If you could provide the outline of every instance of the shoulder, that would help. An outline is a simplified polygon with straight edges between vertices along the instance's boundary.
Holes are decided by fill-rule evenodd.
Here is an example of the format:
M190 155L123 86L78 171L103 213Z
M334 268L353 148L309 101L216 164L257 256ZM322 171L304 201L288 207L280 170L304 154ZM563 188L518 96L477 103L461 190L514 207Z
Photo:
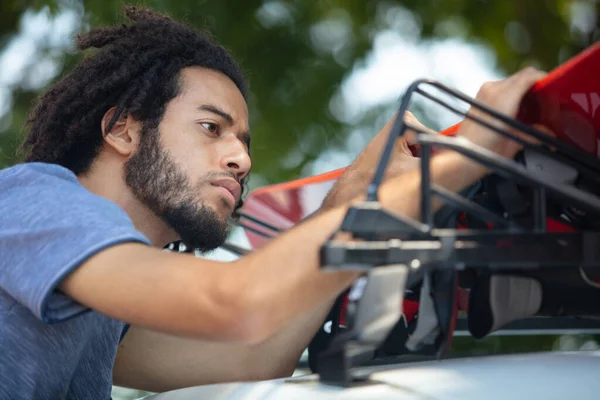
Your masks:
M39 163L36 162L32 163L26 163L18 164L0 171L0 185L6 185L7 183L11 183L15 184L19 183L23 184L30 183L32 179L39 180L43 180L47 179L54 180L61 180L65 182L78 182L75 174L66 168L56 164Z
M79 182L75 174L69 170L61 166L53 164L35 163L26 163L17 165L0 171L0 191L3 195L1 201L8 202L13 201L15 197L22 199L26 199L35 194L42 195L46 197L54 193L62 193L71 192L83 194L87 192Z
M118 225L122 227L133 228L133 224L126 212L114 202L90 192L79 182L76 175L71 171L59 165L40 163L24 163L0 171L0 203L0 220L19 218L23 221L42 220L52 219L57 222L72 223L76 221L94 223L96 228Z
M0 171L0 255L0 287L45 322L61 321L85 311L83 307L61 295L55 289L66 276L93 256L109 248L125 242L135 242L151 245L150 241L137 230L126 212L114 202L93 193L80 184L76 176L69 170L56 165L30 163L19 165Z

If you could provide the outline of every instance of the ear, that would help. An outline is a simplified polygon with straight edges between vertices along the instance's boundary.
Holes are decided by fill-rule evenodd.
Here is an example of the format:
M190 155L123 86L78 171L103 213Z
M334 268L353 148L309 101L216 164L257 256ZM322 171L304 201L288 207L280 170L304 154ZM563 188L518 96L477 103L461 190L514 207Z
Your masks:
M101 122L102 133L105 142L108 146L121 155L127 157L133 154L139 143L141 124L126 113L120 114L110 129L109 124L115 117L117 111L117 107L111 107L105 114Z

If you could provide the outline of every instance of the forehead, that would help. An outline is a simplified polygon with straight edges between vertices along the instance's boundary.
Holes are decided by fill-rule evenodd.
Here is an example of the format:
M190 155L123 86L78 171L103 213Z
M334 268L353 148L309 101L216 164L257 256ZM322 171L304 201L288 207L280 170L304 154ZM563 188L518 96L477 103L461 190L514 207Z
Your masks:
M247 127L248 123L248 111L246 102L240 91L230 78L220 72L200 67L190 67L182 69L180 76L180 91L177 101L188 106L198 107L204 104L210 104L226 112L232 116L236 124L240 124Z

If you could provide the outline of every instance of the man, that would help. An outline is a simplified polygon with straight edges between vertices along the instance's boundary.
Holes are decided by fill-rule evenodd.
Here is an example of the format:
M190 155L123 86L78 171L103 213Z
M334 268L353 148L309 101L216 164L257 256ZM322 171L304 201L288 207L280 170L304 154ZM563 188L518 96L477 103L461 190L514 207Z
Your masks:
M349 202L364 188L391 126L386 126L342 177L319 213L259 250L235 262L223 263L159 250L167 243L179 239L194 247L206 250L219 246L227 236L228 221L241 202L241 188L250 169L248 119L243 76L228 54L205 36L162 15L131 7L125 10L133 24L94 30L78 38L79 49L101 48L46 92L32 112L25 144L26 162L0 172L0 356L0 398L109 398L113 379L116 384L154 391L219 381L263 379L290 374L299 356L323 320L335 298L360 275L355 272L322 273L319 268L318 249L341 222ZM505 80L484 85L477 99L512 117L524 92L544 74L529 68ZM487 170L454 153L441 153L432 159L432 181L457 192L482 177ZM388 179L379 192L382 204L409 217L418 215L419 173L414 170ZM458 135L507 157L513 157L519 147L467 121ZM409 155L400 141L392 170L401 171ZM126 333L124 322L133 326Z

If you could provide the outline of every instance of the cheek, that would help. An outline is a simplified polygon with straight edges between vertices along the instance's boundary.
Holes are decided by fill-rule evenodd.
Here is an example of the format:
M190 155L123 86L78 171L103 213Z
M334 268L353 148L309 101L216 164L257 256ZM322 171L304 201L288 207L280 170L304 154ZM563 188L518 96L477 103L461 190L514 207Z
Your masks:
M182 165L186 170L186 172L193 182L198 182L206 180L206 174L216 170L215 157L211 152L205 151L202 149L193 149L185 153Z
M215 169L216 152L209 143L197 134L194 135L186 133L182 133L179 138L171 141L168 145L168 150L175 163L179 165L190 178L197 178L190 181L194 182L196 181L207 172Z

